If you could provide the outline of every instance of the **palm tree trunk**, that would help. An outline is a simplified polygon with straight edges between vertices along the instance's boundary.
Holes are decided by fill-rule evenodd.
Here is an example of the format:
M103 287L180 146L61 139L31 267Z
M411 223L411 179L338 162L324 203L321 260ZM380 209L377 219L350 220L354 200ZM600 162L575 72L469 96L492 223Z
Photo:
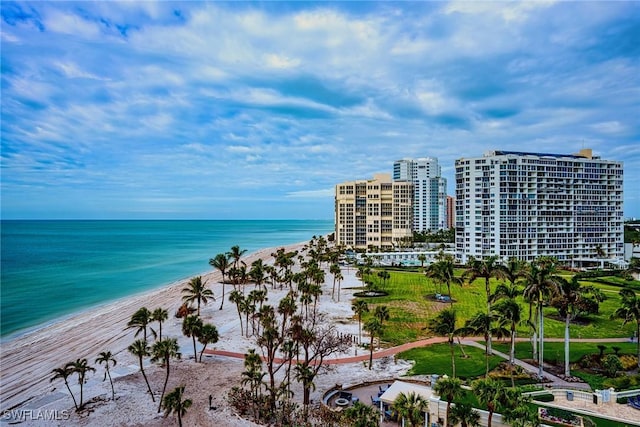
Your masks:
M141 372L148 388L148 390L152 398L152 400L155 404L155 400L154 395L150 387L150 383L149 385L148 379L143 368L142 356L141 358L140 356L140 362Z
M369 366L369 370L373 369L372 368L373 352L373 343L374 337L375 336L371 335L370 345L370 349Z
M566 378L570 376L570 365L569 361L570 345L570 333L569 329L570 325L570 316L568 312L565 319L565 337L564 342L565 374Z
M159 320L159 340L162 341L162 320Z
M456 378L455 360L454 345L453 340L449 340L450 351L451 355L452 367L452 377Z
M109 369L108 364L109 363L107 360L106 371L109 378L112 390L112 400L115 400L115 393L113 384Z
M539 301L539 333L540 331L539 338L539 352L538 356L539 360L539 375L541 378L544 374L544 331L543 310L542 301Z
M65 384L73 400L76 411L79 409L75 397L72 392L69 385L65 377Z
M82 409L83 407L83 390L84 378L83 376L79 376L80 394L80 398L79 409Z
M198 358L196 348L196 339L195 334L192 333L192 337L194 353L194 358L196 363L198 362Z
M640 320L638 321L637 322L637 327L636 334L637 346L638 366L640 369Z
M221 304L219 309L222 311L225 298L225 288L224 277L224 273L222 276L222 293Z
M167 370L164 383L163 388L160 399L160 403L158 409L158 413L160 412L162 407L162 403L166 389L167 384L170 371L170 367L169 360L168 358L165 358L166 370Z
M515 354L515 344L516 332L515 327L513 327L511 333L511 340L509 360L510 364L512 365L514 364Z
M487 300L487 314L490 315L491 313L491 299L490 301L491 293L489 280L488 276L485 280L485 284ZM492 352L492 339L491 332L489 332L488 335L487 343L486 348L486 354L491 356Z

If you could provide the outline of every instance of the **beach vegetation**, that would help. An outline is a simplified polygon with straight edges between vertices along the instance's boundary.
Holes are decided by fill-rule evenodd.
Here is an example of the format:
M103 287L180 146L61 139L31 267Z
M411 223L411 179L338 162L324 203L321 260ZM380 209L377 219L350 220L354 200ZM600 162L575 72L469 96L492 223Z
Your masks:
M58 379L62 379L64 382L67 389L73 400L75 409L78 410L78 405L74 395L71 390L69 384L68 380L70 376L74 373L74 369L70 364L66 364L65 366L58 368L52 370L53 377L50 378L50 383Z
M182 418L186 413L188 408L190 408L192 404L192 400L184 397L185 386L179 386L169 393L164 397L163 405L164 409L164 416L166 417L172 413L176 414L178 419L178 423L179 427L182 427Z
M80 387L80 397L78 406L76 410L80 410L84 408L83 395L84 385L87 372L94 371L95 373L95 368L94 368L88 364L88 360L85 358L81 359L78 359L74 362L70 362L69 365L72 369L74 373L78 374L78 383Z
M170 363L171 359L181 359L181 354L179 351L179 346L176 338L167 338L159 341L156 341L152 347L151 352L152 357L151 362L158 362L165 366L166 373L160 400L160 404L157 411L160 413L170 373Z
M186 317L183 321L182 326L182 331L185 336L192 338L194 354L194 358L195 362L198 362L198 355L196 349L196 339L201 333L203 327L203 323L201 318L196 315L191 315Z
M212 324L207 323L202 326L197 337L199 342L203 345L199 357L199 361L202 362L202 358L206 348L208 344L213 344L218 342L219 338L219 334L216 326Z
M110 365L116 366L117 362L110 350L99 353L98 357L96 358L95 363L105 364L105 375L103 379L104 382L108 376L110 383L112 391L112 400L115 400L115 392L113 383L112 378L110 374Z
M463 392L462 386L462 382L459 378L453 377L449 377L445 375L439 378L436 382L433 388L434 393L444 398L447 402L446 413L447 425L451 425L450 419L451 407L451 403L462 396Z
M361 344L362 342L362 332L361 334L362 326L362 315L369 310L367 302L361 299L354 299L351 306L352 310L356 316L358 320L358 328L359 336L358 343Z
M136 329L134 336L137 337L142 331L144 341L147 341L147 329L149 325L152 321L152 314L150 310L145 307L141 307L133 314L130 320L127 325L127 329Z
M457 403L450 409L449 414L447 419L450 421L450 425L456 425L460 424L461 427L480 427L480 414L475 410L471 404L464 402L460 402L462 403Z
M404 421L405 418L412 427L420 426L424 424L424 419L423 412L428 411L428 402L420 395L414 392L405 393L401 391L392 404L392 407Z
M200 309L201 303L205 305L208 303L209 299L215 301L214 295L210 288L209 290L202 281L202 276L196 276L189 281L186 287L185 286L182 290L183 295L182 300L187 303L191 303L195 301L197 305L197 315L200 316Z
M150 386L148 379L144 370L144 358L151 355L150 348L146 340L138 339L131 344L128 348L129 352L138 358L140 369L148 389L148 391L151 396L153 402L155 402L155 398Z
M158 339L162 340L162 323L168 319L168 310L160 307L155 309L152 313L151 317L152 321L154 321L158 322L159 326L159 332ZM155 337L155 331L152 330Z
M489 412L487 422L487 427L491 427L493 415L498 408L498 405L504 400L505 390L501 383L489 377L486 377L475 380L472 384L472 388L473 392L481 404L485 406Z
M636 330L635 334L637 342L638 367L640 367L640 299L634 291L630 289L622 289L619 293L621 298L620 305L613 313L611 317L616 318L623 319L623 324L635 322Z
M213 258L209 259L209 265L216 269L220 270L222 277L222 291L221 304L219 309L222 310L223 308L225 297L225 274L230 267L229 258L228 254L220 253Z
M373 317L364 325L364 329L368 332L370 337L369 346L369 370L373 369L372 368L373 360L374 342L376 337L381 338L384 328L378 317Z

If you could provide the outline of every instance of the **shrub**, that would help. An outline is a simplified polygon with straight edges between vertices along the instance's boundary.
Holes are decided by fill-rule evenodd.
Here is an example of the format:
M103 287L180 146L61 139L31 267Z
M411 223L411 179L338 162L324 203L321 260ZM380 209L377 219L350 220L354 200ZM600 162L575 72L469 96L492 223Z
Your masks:
M634 389L640 387L640 373L635 375L625 375L615 378L611 379L607 379L603 381L603 388L613 388L617 390L625 390Z
M633 370L637 365L637 356L629 355L623 355L619 357L622 364L622 370L626 371L631 370Z
M608 376L613 378L617 375L618 371L622 370L623 366L620 360L620 358L614 355L610 354L605 357L603 361L603 368L605 369Z
M541 402L550 402L554 401L554 395L550 393L546 393L544 394L543 394L532 396L532 399Z

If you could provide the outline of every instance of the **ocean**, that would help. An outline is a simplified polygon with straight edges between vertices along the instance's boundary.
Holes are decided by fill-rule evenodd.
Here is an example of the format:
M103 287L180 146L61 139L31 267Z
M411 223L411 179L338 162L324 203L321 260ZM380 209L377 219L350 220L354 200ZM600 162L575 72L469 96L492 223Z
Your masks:
M235 244L247 250L247 254L263 248L309 241L313 236L325 235L333 231L333 220L251 220L117 221L69 220L41 221L1 220L0 336L4 339L42 326L62 317L127 296L154 289L213 270L207 262L217 254L227 252Z

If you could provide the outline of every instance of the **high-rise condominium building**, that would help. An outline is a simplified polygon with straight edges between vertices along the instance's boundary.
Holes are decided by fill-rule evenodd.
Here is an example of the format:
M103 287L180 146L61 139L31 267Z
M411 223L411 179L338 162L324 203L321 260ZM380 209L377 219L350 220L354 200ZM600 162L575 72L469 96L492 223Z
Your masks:
M496 255L503 259L514 257L529 261L546 254L570 265L585 266L597 260L623 258L623 162L606 160L593 156L589 148L574 155L495 151L486 153L484 157L462 158L455 161L456 193L456 253L463 263L471 256L481 258Z
M394 162L393 179L398 180L411 181L414 185L413 220L413 231L419 231L438 230L447 228L446 209L446 179L441 176L441 169L436 158L419 158L417 159L403 159Z
M392 181L390 174L376 174L373 179L344 182L335 186L335 234L336 242L351 248L362 248L375 247L383 249L391 249L400 242L412 237L413 191L413 183L404 181Z

